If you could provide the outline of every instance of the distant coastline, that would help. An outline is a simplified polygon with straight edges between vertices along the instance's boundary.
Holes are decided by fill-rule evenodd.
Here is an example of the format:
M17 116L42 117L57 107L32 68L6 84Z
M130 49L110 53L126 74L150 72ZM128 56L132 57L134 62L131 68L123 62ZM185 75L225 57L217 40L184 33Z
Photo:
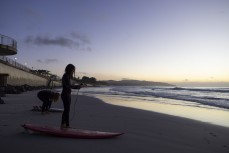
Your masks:
M97 81L98 84L102 85L106 85L121 86L176 86L168 83L160 82L146 81L142 80L144 81L140 80L122 80L118 81L112 80L109 80L105 81Z

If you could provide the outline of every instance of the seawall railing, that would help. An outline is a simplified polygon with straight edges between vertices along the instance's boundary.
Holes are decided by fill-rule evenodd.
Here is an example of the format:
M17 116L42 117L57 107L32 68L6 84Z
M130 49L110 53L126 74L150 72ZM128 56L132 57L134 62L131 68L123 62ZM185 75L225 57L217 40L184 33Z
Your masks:
M12 65L13 66L28 72L32 71L31 70L31 69L22 64L21 64L17 62L16 61L4 56L0 56L0 60L5 63L8 64Z
M0 44L8 46L14 48L16 51L17 47L17 43L15 39L14 41L14 39L4 35L0 34Z

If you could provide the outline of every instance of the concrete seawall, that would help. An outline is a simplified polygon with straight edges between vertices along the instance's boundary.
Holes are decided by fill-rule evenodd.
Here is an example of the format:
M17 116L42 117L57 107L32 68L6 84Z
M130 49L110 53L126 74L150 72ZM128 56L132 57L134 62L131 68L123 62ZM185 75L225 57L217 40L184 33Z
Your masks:
M46 86L47 84L48 79L49 78L38 75L32 73L18 68L13 66L14 65L7 64L6 62L0 61L0 74L7 74L9 75L7 79L7 84L14 86L18 86L26 84L32 86ZM61 85L60 82L57 82L55 81L53 82L54 86L59 86Z

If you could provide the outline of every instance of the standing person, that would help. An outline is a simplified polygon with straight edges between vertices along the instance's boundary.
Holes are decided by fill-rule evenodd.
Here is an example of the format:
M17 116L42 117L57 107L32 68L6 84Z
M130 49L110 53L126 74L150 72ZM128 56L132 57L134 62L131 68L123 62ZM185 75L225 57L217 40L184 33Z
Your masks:
M42 90L40 91L39 91L37 95L38 97L43 103L41 110L41 113L44 114L44 113L49 111L50 108L53 101L56 102L59 98L59 93L50 91L51 90Z
M62 115L61 128L69 128L69 115L70 111L71 97L71 89L80 89L81 87L81 85L73 86L71 84L71 79L73 79L75 75L75 66L72 64L68 64L65 69L65 72L62 78L62 85L63 89L62 90L61 96L63 103L64 107L64 111Z

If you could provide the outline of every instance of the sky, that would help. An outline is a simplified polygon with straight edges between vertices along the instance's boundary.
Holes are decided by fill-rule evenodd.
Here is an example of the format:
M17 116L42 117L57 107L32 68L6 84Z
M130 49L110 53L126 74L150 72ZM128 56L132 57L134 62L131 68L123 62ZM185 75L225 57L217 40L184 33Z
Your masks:
M17 41L17 54L7 57L14 59L30 68L37 69L45 69L61 77L67 64L71 63L76 66L76 76L82 77L83 76L94 77L98 80L111 80L132 79L163 82L177 82L190 83L195 82L199 83L208 82L225 82L229 83L229 0L38 0L1 0L0 11L0 34L8 36Z

